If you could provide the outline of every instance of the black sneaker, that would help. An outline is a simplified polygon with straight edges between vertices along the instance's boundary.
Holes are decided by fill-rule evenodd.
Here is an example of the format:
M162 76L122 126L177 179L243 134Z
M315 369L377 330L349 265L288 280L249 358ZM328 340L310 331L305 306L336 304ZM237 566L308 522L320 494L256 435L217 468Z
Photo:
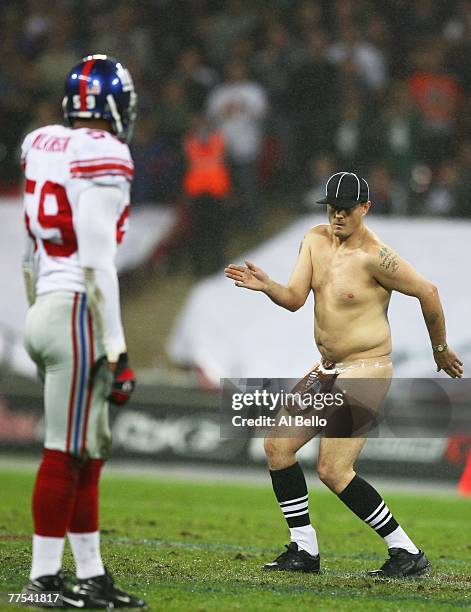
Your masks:
M264 565L264 569L269 570L294 571L308 572L315 573L319 573L320 569L320 555L314 556L311 555L302 549L299 549L296 542L291 542L290 544L285 546L287 550L281 554L272 562Z
M98 609L113 610L113 605L108 600L91 594L80 594L75 591L72 585L68 585L62 572L60 571L55 575L45 575L29 581L27 585L23 588L22 592L26 597L24 603L26 607L57 608L63 609L65 608Z
M105 574L82 580L78 580L78 584L75 588L76 592L82 595L87 595L108 600L115 608L138 608L142 609L147 608L146 602L142 599L134 596L116 588L113 579L105 568Z
M368 576L383 578L393 578L416 577L422 576L429 571L431 565L424 552L420 550L415 554L411 553L406 550L399 548L392 548L388 550L389 557L380 569L368 572Z

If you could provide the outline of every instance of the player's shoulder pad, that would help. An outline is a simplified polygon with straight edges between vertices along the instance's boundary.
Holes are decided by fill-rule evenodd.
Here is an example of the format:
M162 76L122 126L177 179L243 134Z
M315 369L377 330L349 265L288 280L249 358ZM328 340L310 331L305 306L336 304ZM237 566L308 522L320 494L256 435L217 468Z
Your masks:
M119 140L112 134L106 131L86 128L75 129L69 151L70 158L69 167L71 178L89 180L98 184L112 185L132 182L134 167L128 145Z

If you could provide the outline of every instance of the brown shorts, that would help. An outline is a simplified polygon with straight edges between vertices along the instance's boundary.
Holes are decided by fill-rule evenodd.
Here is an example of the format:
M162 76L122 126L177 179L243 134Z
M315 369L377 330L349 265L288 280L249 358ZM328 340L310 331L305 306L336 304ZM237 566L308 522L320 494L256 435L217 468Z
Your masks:
M291 391L292 394L310 395L331 393L338 375L337 371L334 363L323 360L319 363L303 378L299 381ZM287 402L285 408L291 414L300 414L308 409L302 404L293 399Z
M317 417L315 428L322 436L345 438L373 435L376 427L379 407L387 392L390 382L389 372L391 364L389 357L380 357L349 362L335 363L323 360L318 364L297 383L290 393L296 396L285 403L285 411L291 416ZM377 372L379 367L385 374L384 378L356 377L349 378L348 371L360 368L367 370L373 366ZM317 424L320 418L325 420L325 425L319 428ZM299 396L303 398L301 402Z

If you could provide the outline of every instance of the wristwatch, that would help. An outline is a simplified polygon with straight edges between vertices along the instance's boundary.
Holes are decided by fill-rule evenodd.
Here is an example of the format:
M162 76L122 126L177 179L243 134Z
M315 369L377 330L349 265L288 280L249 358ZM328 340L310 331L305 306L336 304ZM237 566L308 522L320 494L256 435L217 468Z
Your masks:
M432 346L433 352L435 352L439 353L444 352L447 348L447 344L445 343L443 344L439 344L435 346Z

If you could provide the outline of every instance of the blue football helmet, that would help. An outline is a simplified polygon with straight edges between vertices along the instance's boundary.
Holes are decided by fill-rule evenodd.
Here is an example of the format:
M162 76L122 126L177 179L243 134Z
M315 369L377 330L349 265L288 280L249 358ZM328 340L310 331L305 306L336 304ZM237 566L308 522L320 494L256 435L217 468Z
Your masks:
M116 136L121 140L130 142L137 109L137 97L131 75L125 67L113 58L103 55L92 55L86 57L69 72L65 85L65 96L62 103L64 116L69 125L73 124L74 119L104 119L109 121Z

